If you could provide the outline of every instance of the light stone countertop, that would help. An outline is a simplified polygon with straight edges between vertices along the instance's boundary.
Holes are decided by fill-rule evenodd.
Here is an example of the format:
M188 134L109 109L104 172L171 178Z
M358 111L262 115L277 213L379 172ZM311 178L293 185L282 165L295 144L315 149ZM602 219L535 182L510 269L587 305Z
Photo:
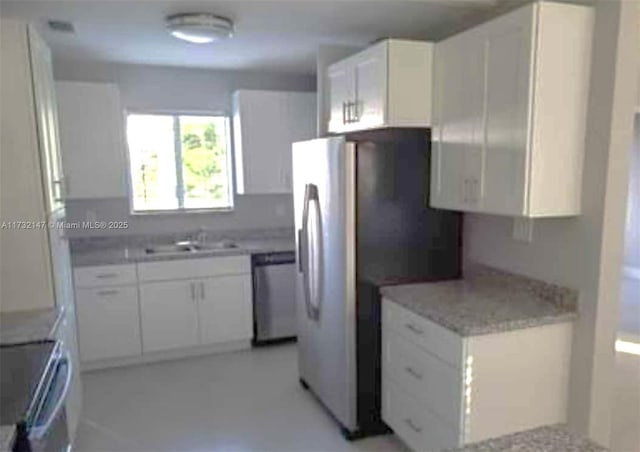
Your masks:
M580 438L570 433L565 425L560 424L558 425L546 426L472 444L456 449L449 449L441 452L604 452L608 450L587 439Z
M571 321L577 317L577 292L572 290L475 264L466 269L464 278L459 280L383 287L380 291L384 297L462 336L482 335Z
M0 452L11 452L16 429L15 425L2 425L0 428Z
M64 312L62 308L57 307L55 308L30 310L30 311L9 312L0 314L0 341L1 345L14 344L44 340L53 338L63 316Z
M295 241L290 239L249 239L247 240L233 240L237 247L225 249L207 249L195 252L147 254L144 246L118 246L103 248L88 249L71 253L73 267L87 266L110 265L152 261L176 260L224 256L246 255L275 252L286 252L295 250Z

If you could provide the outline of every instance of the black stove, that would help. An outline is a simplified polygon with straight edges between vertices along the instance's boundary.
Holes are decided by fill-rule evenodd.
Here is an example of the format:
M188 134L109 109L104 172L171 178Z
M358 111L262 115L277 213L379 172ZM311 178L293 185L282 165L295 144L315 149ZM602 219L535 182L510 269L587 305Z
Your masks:
M47 371L52 367L57 346L55 341L43 341L16 345L0 346L0 361L2 365L0 371L0 424L4 425L13 424L19 421L26 420L35 408L31 406L39 387L43 385L47 377Z
M64 411L61 407L68 388L70 370L67 360L61 355L61 344L56 341L47 340L29 343L0 346L0 424L5 425L15 424L17 428L17 436L13 447L13 451L65 450L68 442Z

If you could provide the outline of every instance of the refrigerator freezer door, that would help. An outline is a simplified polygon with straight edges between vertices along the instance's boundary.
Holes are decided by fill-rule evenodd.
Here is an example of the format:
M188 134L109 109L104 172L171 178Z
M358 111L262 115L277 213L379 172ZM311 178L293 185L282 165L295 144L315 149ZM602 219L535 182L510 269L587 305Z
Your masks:
M295 222L297 233L297 266L296 289L298 328L299 371L301 378L347 430L357 430L356 413L355 285L355 146L339 136L297 143L293 144L293 155Z

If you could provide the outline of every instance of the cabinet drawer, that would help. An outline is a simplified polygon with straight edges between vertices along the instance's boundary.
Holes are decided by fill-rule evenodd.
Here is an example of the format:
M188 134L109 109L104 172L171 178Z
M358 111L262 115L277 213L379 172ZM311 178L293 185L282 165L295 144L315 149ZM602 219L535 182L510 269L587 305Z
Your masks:
M407 340L394 331L385 329L383 333L383 367L384 377L392 380L401 387L412 394L413 398L423 402L442 420L450 424L454 427L460 424L462 405L462 371L447 364Z
M74 273L75 287L89 288L94 287L134 284L137 282L135 265L130 264L124 265L108 265L102 266L80 267L75 268Z
M251 272L250 260L248 256L244 255L240 256L231 256L208 258L196 258L180 260L151 262L138 263L138 277L141 282L183 279L198 278L204 278L212 276L240 274L247 274Z
M385 298L383 304L383 328L394 330L405 338L458 369L462 369L463 353L463 338L452 332L428 320L413 313L390 300Z
M460 438L456 430L436 417L422 404L414 399L394 382L384 379L383 384L382 413L383 419L406 444L416 451L434 451L442 449L459 447L460 443Z
M103 288L81 289L76 290L76 306L80 352L81 361L85 362L90 361L139 355L141 355L140 325L137 286L112 286Z

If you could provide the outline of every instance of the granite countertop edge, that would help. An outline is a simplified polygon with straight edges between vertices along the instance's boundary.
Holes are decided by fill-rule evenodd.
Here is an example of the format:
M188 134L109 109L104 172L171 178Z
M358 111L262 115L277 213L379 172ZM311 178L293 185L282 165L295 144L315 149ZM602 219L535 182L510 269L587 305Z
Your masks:
M526 318L514 320L491 323L484 325L465 326L457 325L442 318L437 316L424 313L417 309L412 309L412 305L399 302L394 299L390 296L386 296L386 298L419 316L427 319L463 337L468 337L485 335L519 330L541 326L569 322L574 321L578 316L577 312L566 312L553 315L541 316L534 316Z
M2 329L0 336L0 344L5 345L11 345L46 340L54 339L65 315L65 308L61 305L56 307L14 312L2 313L0 316L0 322Z
M72 253L72 267L82 267L106 265L116 265L163 261L235 256L248 255L275 252L289 252L295 250L295 241L286 239L255 240L239 241L238 247L226 249L205 250L189 253L161 254L153 255L145 254L144 247L118 247L104 248L81 252Z
M381 293L384 298L401 306L418 316L427 319L460 336L467 337L506 332L562 323L571 322L578 318L577 299L577 291L512 274L482 265L476 265L473 272L461 279L438 282L381 287Z

